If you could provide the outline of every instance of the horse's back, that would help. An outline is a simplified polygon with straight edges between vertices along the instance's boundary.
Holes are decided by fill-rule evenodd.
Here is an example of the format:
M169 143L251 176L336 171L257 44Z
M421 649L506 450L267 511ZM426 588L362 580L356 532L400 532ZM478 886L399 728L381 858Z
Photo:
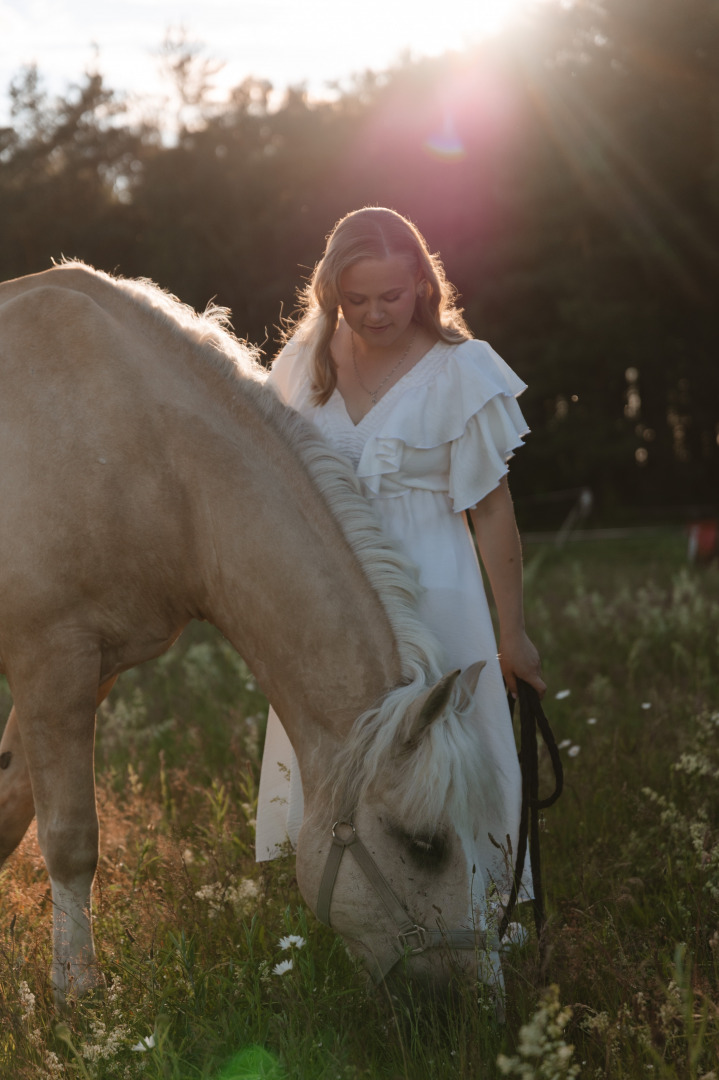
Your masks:
M233 621L224 583L229 565L245 591L260 591L261 568L267 561L268 536L285 537L288 503L304 508L298 525L319 574L316 537L343 533L324 496L297 449L308 441L321 458L325 453L305 426L265 390L251 351L224 331L217 315L199 316L148 282L115 280L84 267L64 266L0 286L0 561L0 655L6 661L8 642L35 637L43 627L56 626L64 639L88 632L102 642L103 678L152 655L192 616L213 617L221 629ZM294 580L294 551L285 573ZM337 485L334 463L324 467ZM292 546L299 550L299 532L293 532Z
M97 506L99 494L95 487L106 487L107 472L124 470L127 480L151 460L143 443L153 428L148 423L153 406L137 335L130 320L124 325L82 287L82 271L60 275L64 267L40 275L8 284L13 288L0 288L0 453L6 467L0 471L0 515L6 516L13 504L27 505L30 498L47 506L62 501L78 513L88 497Z
M79 376L76 391L81 392L84 386L91 393L93 373L104 370L104 378L108 379L108 371L123 369L124 378L133 366L139 370L142 356L135 356L142 329L140 317L132 318L132 309L122 308L111 284L89 269L81 266L63 266L38 274L0 284L0 379L7 388L11 379L16 381L16 393L22 393L26 374L37 374L45 379L63 377L68 387L75 373ZM24 388L34 394L37 388L31 381ZM71 399L63 404L68 407L73 403Z
M31 358L40 360L45 365L54 359L67 361L71 354L74 362L93 352L97 354L97 343L111 330L113 319L104 296L101 281L90 268L72 265L60 267L0 284L0 376L4 381L17 364L24 367Z
M51 620L61 611L71 623L75 609L102 623L102 612L111 606L117 614L147 602L158 606L153 590L169 591L156 567L164 560L170 577L178 560L187 566L193 529L192 498L178 466L179 430L172 408L163 410L163 351L144 327L142 316L113 295L112 285L84 267L62 267L0 285L0 503L0 629ZM192 400L191 386L182 388L182 373L164 396Z

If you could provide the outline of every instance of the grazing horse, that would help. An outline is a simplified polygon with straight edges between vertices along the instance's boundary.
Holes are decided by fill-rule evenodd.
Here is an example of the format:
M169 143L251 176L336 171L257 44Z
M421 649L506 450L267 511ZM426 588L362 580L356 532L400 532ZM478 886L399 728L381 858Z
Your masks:
M405 956L408 975L436 987L455 969L475 977L484 962L497 971L496 945L487 939L485 890L478 850L489 828L516 839L516 821L490 822L481 810L494 774L491 747L484 745L473 692L482 667L443 675L439 647L414 613L418 589L410 567L385 537L348 464L268 388L252 350L226 330L220 308L199 316L148 281L118 280L77 262L0 285L0 668L6 675L15 702L0 745L0 864L16 848L35 813L39 840L51 881L54 916L52 980L58 1002L103 984L93 947L90 900L99 842L93 770L94 712L120 672L165 652L193 617L213 623L240 652L284 722L298 758L305 796L305 816L297 850L298 883L308 905L334 926L379 981Z

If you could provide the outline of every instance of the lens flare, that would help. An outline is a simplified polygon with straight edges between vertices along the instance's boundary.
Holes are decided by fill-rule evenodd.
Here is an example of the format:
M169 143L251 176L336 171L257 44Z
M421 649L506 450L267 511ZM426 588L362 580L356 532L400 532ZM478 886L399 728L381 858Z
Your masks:
M261 1046L252 1046L240 1051L231 1058L217 1075L216 1080L286 1080L286 1073L275 1056Z
M424 147L430 155L437 159L450 162L462 160L465 156L465 148L456 130L454 119L451 113L448 109L445 113L442 128L438 133L430 135L424 143Z

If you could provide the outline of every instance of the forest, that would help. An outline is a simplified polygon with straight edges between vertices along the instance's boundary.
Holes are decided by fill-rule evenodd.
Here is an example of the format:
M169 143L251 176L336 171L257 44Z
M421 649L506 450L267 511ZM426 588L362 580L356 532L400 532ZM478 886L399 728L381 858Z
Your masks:
M212 299L230 309L236 334L262 346L268 363L278 348L281 325L294 311L296 291L321 254L325 237L339 216L362 205L387 205L410 217L441 254L475 336L488 340L530 386L521 402L532 432L531 446L512 463L512 485L522 524L551 523L565 493L591 489L596 522L681 521L717 514L719 483L719 379L717 317L719 274L719 6L715 0L567 0L535 7L508 32L462 51L430 59L404 58L388 71L361 71L317 101L301 85L278 94L268 82L249 76L220 102L212 91L217 65L187 33L168 31L162 56L172 93L161 111L107 87L99 60L59 97L49 95L36 67L20 69L9 86L11 123L0 131L0 279L41 271L65 255L124 276L148 277L200 310Z

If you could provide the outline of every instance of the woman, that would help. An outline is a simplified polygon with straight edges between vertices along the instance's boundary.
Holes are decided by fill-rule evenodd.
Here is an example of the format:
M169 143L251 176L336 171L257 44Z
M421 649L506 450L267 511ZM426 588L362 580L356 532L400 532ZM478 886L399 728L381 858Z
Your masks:
M473 339L454 303L455 293L437 256L430 255L425 240L410 222L389 209L367 208L347 215L335 228L303 296L304 312L273 366L269 380L282 399L316 424L333 447L351 460L387 530L418 567L424 591L419 613L444 646L448 670L489 659L479 685L495 727L488 732L502 775L502 795L492 824L499 837L514 831L521 796L520 777L502 677L513 694L519 676L544 693L538 653L525 633L523 618L521 552L506 476L507 462L527 428L515 399L526 387L487 344ZM256 848L258 862L275 856L288 838L295 845L302 820L302 792L294 754L276 715L270 710L260 783ZM500 618L499 659L481 576L465 512L469 513ZM488 847L486 865L496 863L497 853Z

